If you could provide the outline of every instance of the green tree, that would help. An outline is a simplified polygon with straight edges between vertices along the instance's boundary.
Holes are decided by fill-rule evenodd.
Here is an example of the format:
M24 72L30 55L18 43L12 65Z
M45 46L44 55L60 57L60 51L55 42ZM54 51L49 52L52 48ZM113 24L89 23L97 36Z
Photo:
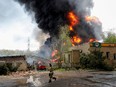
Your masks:
M106 33L106 37L104 34L104 39L103 37L104 42L109 43L116 43L116 33L115 33L111 31L110 31Z
M67 25L63 26L61 26L60 29L61 30L59 34L59 38L57 42L57 43L54 44L53 48L54 50L58 50L58 53L54 56L56 56L56 58L60 57L59 61L58 61L60 64L63 58L63 54L64 52L69 50L69 49L72 45L71 40L70 42L69 31L69 26Z
M68 50L70 46L71 48L72 44L70 40L69 33L69 28L66 24L65 26L61 27L61 31L60 34L59 39L61 42L61 53L63 50L63 52Z

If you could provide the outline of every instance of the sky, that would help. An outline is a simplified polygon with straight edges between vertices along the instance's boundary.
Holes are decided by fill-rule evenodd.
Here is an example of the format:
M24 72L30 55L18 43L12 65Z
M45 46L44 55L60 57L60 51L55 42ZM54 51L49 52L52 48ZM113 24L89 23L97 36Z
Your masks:
M33 36L33 32L34 28L38 28L35 26L37 26L35 22L32 20L31 16L30 16L24 11L23 7L18 4L19 3L12 1L14 0L0 0L0 49L18 50L27 50L28 48L28 38L30 38L30 50L37 50L39 46L39 43L35 40Z
M111 29L115 30L113 31L116 32L116 9L115 11L116 7L116 0L93 0L94 4L94 8L92 10L92 15L94 15L99 18L99 19L102 23L103 29L103 31L110 31Z
M26 13L23 7L18 4L19 3L12 1L14 0L0 0L0 49L17 50L27 50L28 48L28 38L30 38L30 50L38 50L40 46L39 42L34 39L33 31L36 27L37 29L37 25L34 21L31 16ZM109 31L111 29L115 29L116 27L116 9L115 11L116 5L116 0L93 0L94 2L94 8L92 10L92 15L97 16L99 18L103 25L103 31ZM113 31L116 32L116 30Z

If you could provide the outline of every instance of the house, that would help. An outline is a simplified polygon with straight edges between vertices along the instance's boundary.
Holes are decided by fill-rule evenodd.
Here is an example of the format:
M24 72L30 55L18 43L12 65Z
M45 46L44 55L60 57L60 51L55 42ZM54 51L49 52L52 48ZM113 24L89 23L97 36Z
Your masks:
M103 53L103 57L104 55L107 59L112 60L116 60L116 43L102 43L96 42L94 43L90 43L90 48L89 49L90 51L97 50L101 51Z
M91 52L92 51L96 50L97 51L101 51L103 56L104 56L108 59L106 60L111 63L116 65L116 43L104 43L95 42L91 43L86 43L76 46L70 47L72 48L68 49L70 50L64 53L64 57L63 60L65 65L66 63L66 66L71 67L78 65L80 60L79 61L80 57L80 53L85 53L86 54Z
M102 52L102 55L106 58L105 61L106 62L109 64L114 66L115 68L116 66L116 43L105 43L93 42L95 43L90 43L90 46L89 51L94 51L94 50Z
M14 66L18 66L18 70L27 70L27 64L25 55L20 55L18 56L1 56L0 59L0 64L4 63L8 63L13 65Z
M64 53L64 57L63 60L66 68L67 67L77 67L79 63L80 53L80 51L76 49L72 49Z

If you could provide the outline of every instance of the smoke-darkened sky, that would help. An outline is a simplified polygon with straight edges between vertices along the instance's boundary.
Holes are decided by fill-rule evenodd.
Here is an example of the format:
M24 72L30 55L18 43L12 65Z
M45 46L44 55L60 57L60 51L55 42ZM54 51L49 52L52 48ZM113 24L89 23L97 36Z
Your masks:
M15 2L12 0L0 0L0 49L17 49L26 50L27 48L27 41L28 37L31 37L31 42L33 42L31 46L32 49L38 49L38 42L37 42L32 38L33 36L33 29L37 28L35 22L33 21L32 20L31 16L26 13L25 12L22 6L19 5L19 3ZM96 15L101 21L103 25L103 31L107 31L111 28L116 28L115 19L116 21L116 10L115 12L116 4L115 6L116 1L114 0L93 0L94 2L94 7L92 13L92 15Z

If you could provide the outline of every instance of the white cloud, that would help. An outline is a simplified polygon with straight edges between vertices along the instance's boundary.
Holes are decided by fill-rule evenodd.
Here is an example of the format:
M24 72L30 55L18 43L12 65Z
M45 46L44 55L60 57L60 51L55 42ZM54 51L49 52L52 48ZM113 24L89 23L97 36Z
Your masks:
M32 22L32 19L29 15L25 13L23 7L19 5L19 3L12 1L14 0L9 0L9 3L8 0L3 0L1 1L0 2L0 49L8 49L13 50L17 49L22 50L26 50L28 49L27 44L28 44L27 40L28 42L28 38L29 36L32 41L30 41L30 49L33 50L39 49L39 43L34 40L33 41L32 33L35 27L36 29L37 25L36 24L33 20Z
M116 28L116 9L115 11L116 5L116 0L93 0L94 2L94 7L92 13L92 15L94 15L98 17L101 21L103 25L103 31L109 31L109 29L114 28Z

